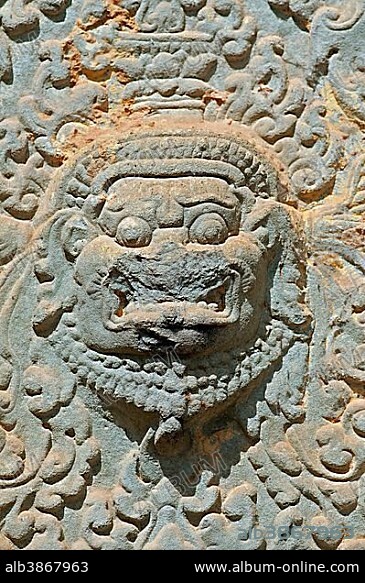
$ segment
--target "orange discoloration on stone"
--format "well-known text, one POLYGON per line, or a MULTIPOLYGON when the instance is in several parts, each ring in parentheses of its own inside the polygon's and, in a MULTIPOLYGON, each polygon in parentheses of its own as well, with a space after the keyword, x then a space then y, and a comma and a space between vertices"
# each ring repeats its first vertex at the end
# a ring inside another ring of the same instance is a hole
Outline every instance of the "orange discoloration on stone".
POLYGON ((101 17, 91 17, 86 23, 79 20, 76 23, 79 28, 86 31, 93 29, 106 23, 113 21, 119 30, 130 30, 135 32, 138 30, 134 19, 127 10, 118 5, 118 0, 105 0, 105 11, 101 17))
POLYGON ((342 234, 342 240, 347 244, 354 248, 364 250, 365 246, 365 227, 359 224, 358 226, 349 229, 342 234))
POLYGON ((229 95, 229 93, 225 91, 211 90, 209 90, 204 93, 202 100, 204 104, 208 104, 209 102, 214 101, 216 102, 218 106, 223 105, 226 101, 229 95))
POLYGON ((64 45, 64 53, 65 57, 69 64, 70 80, 71 86, 74 86, 78 83, 79 79, 83 72, 83 69, 81 61, 81 56, 79 52, 73 43, 72 39, 66 41, 64 45))
POLYGON ((118 109, 111 112, 108 121, 108 125, 103 127, 94 125, 74 128, 68 138, 67 142, 64 146, 65 150, 64 154, 66 159, 72 158, 78 152, 96 141, 98 142, 100 153, 100 157, 91 164, 90 168, 94 169, 91 173, 95 170, 95 177, 105 162, 105 156, 110 157, 110 152, 106 153, 107 150, 112 148, 115 144, 115 138, 110 133, 110 128, 113 127, 114 132, 116 127, 120 127, 121 131, 125 132, 132 131, 139 128, 146 123, 144 118, 148 112, 147 110, 141 110, 131 113, 131 102, 126 100, 118 109))
POLYGON ((326 254, 326 255, 322 257, 322 261, 328 266, 333 268, 337 268, 341 269, 343 267, 343 263, 342 262, 337 255, 333 254, 326 254))
POLYGON ((124 84, 129 81, 128 77, 123 73, 119 71, 114 71, 113 62, 117 57, 125 56, 115 49, 105 51, 108 57, 108 65, 97 70, 89 69, 82 63, 81 54, 74 44, 74 40, 77 35, 81 35, 86 42, 93 44, 96 40, 91 32, 96 28, 105 24, 115 24, 118 30, 122 31, 125 30, 137 32, 138 28, 133 16, 125 9, 119 6, 117 0, 105 0, 105 9, 101 17, 91 17, 86 23, 78 19, 73 30, 64 44, 65 59, 69 61, 71 82, 73 86, 79 81, 80 76, 84 75, 90 80, 101 84, 109 79, 114 72, 119 81, 124 84))
MULTIPOLYGON (((119 6, 116 0, 106 0, 105 7, 102 17, 89 19, 86 23, 78 19, 75 27, 64 44, 64 55, 69 64, 69 70, 71 86, 90 81, 98 84, 112 92, 113 88, 108 88, 107 82, 115 76, 121 86, 126 85, 130 80, 126 74, 114 67, 114 62, 124 55, 115 48, 109 48, 105 50, 108 64, 104 67, 87 67, 83 61, 82 56, 75 43, 75 38, 80 34, 87 43, 96 43, 92 30, 106 23, 116 23, 118 30, 125 30, 137 31, 137 26, 133 19, 127 11, 119 6)), ((91 115, 91 122, 97 122, 99 127, 92 126, 75 127, 68 137, 67 143, 62 147, 64 161, 81 149, 98 139, 99 143, 106 144, 111 127, 115 128, 123 123, 124 130, 135 126, 139 127, 141 118, 149 112, 149 108, 143 108, 137 113, 133 113, 133 99, 122 100, 117 98, 111 107, 107 99, 102 104, 98 103, 94 106, 91 115), (125 125, 126 119, 132 116, 132 120, 125 125), (105 113, 109 113, 106 119, 105 113), (107 130, 104 124, 108 126, 107 130)))

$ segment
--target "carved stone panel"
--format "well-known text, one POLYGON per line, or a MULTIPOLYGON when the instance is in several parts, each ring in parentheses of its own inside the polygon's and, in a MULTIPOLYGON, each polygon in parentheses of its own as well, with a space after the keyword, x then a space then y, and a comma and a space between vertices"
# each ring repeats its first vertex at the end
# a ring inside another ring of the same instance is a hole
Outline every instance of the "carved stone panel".
POLYGON ((365 116, 365 0, 4 0, 0 7, 0 550, 227 549, 246 550, 365 549, 365 171, 363 147, 365 116))

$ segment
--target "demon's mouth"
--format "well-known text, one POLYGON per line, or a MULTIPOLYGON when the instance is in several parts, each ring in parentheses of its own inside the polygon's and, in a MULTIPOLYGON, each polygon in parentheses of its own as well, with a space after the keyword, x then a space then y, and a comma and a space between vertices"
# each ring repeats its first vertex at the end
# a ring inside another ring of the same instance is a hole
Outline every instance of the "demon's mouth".
POLYGON ((120 275, 116 279, 105 281, 106 288, 104 298, 103 314, 104 324, 107 329, 114 331, 122 330, 131 325, 144 328, 148 326, 152 328, 156 326, 164 328, 211 326, 222 326, 237 321, 239 314, 236 302, 239 291, 240 277, 238 273, 232 270, 230 274, 218 279, 205 290, 195 290, 195 294, 190 294, 194 299, 187 299, 178 293, 176 298, 160 290, 145 289, 141 295, 132 287, 131 283, 120 275))

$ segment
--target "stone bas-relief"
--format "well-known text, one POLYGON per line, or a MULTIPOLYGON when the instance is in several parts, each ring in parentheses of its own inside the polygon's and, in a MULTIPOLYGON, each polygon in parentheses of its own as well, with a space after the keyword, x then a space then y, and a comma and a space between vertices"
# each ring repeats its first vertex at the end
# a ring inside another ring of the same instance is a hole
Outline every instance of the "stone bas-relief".
POLYGON ((1 67, 0 294, 1 303, 0 366, 0 549, 278 549, 364 549, 365 529, 363 486, 365 419, 364 382, 364 162, 361 147, 363 125, 360 57, 356 47, 365 23, 363 2, 338 3, 242 2, 116 2, 27 3, 20 17, 11 0, 0 9, 4 56, 1 67), (300 37, 303 55, 294 48, 300 37))

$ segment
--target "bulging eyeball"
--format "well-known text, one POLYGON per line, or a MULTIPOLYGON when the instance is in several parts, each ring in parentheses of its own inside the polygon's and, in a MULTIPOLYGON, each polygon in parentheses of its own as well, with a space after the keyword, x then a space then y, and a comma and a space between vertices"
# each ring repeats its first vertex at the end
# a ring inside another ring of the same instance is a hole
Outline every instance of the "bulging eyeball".
POLYGON ((207 213, 198 217, 192 224, 189 229, 190 241, 202 244, 219 244, 224 242, 228 236, 228 228, 226 223, 222 217, 217 213, 207 213))
POLYGON ((152 231, 148 222, 141 217, 135 216, 137 217, 126 217, 122 219, 117 228, 116 239, 119 244, 128 247, 141 247, 146 246, 150 243, 152 236, 152 231))

